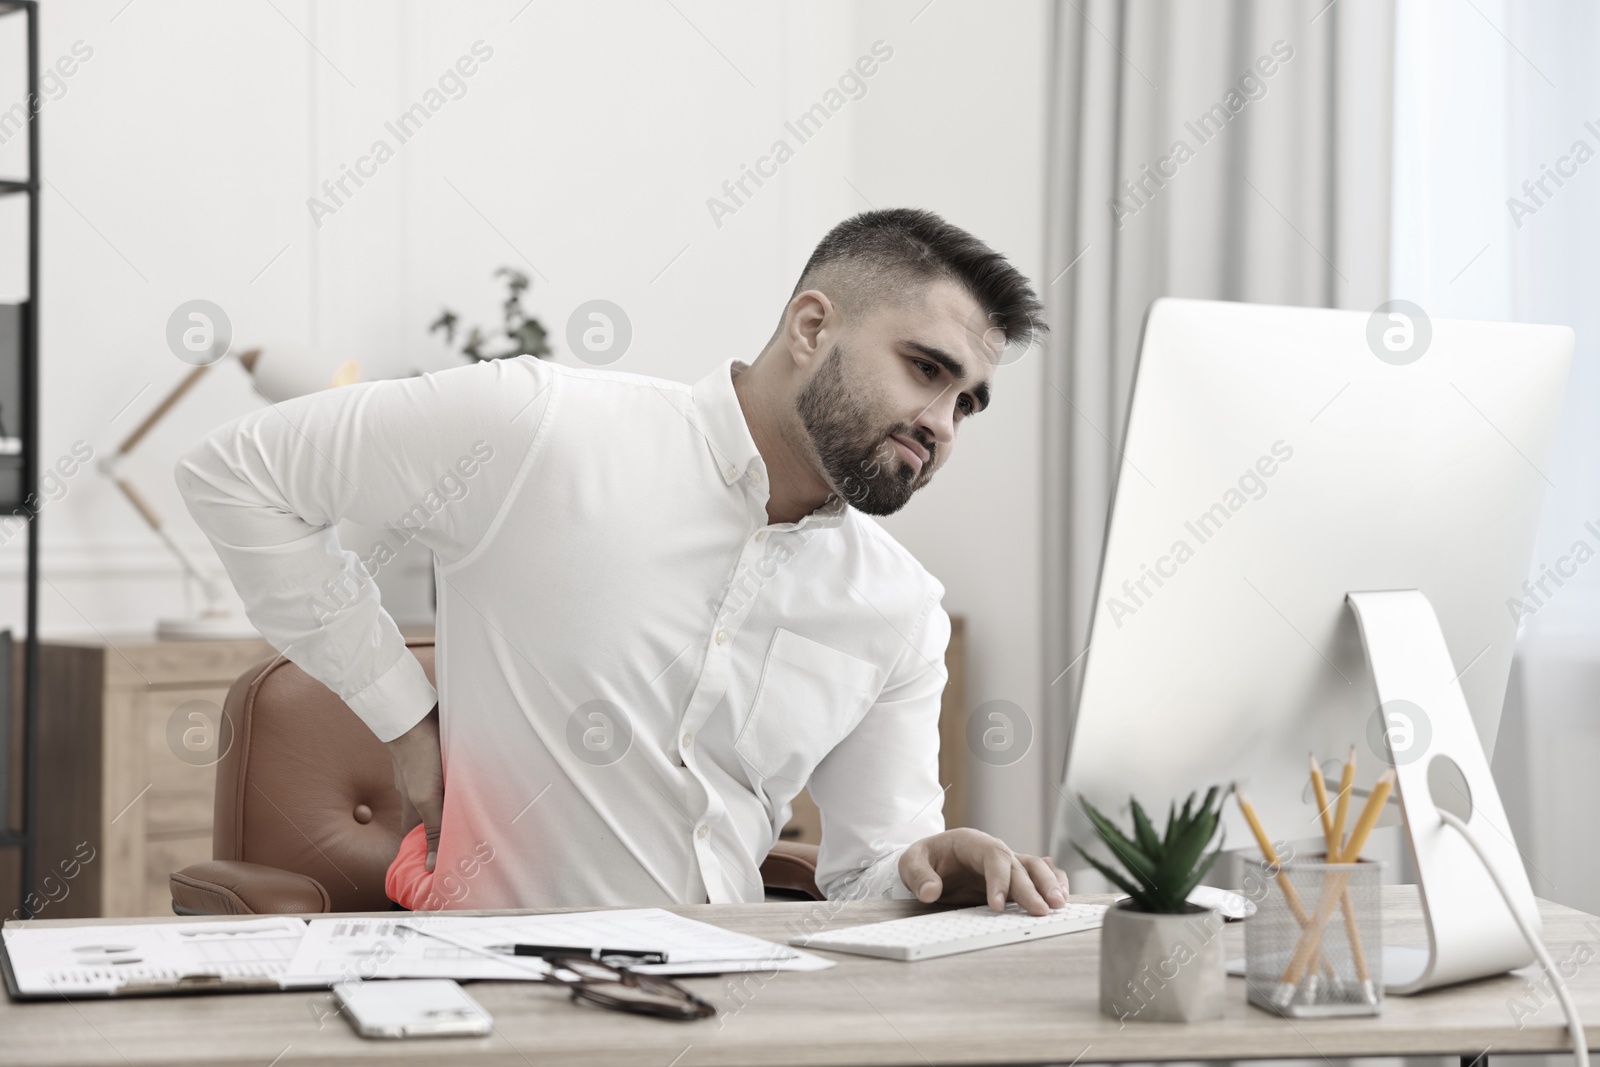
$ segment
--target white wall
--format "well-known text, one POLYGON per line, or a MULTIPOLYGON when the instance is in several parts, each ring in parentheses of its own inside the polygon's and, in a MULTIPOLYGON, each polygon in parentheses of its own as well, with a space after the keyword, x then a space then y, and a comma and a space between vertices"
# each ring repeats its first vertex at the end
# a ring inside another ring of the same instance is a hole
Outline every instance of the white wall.
MULTIPOLYGON (((927 207, 983 237, 1028 275, 1043 296, 1045 93, 1049 12, 1045 4, 946 4, 939 0, 908 24, 899 9, 876 8, 867 37, 895 40, 897 65, 872 108, 863 109, 852 180, 874 207, 909 204, 927 207)), ((1002 767, 969 758, 971 822, 1030 852, 1047 848, 1046 765, 1040 746, 1044 693, 1061 655, 1044 653, 1040 641, 1041 597, 1042 359, 1031 353, 997 371, 992 409, 966 426, 950 463, 905 511, 884 523, 947 587, 946 607, 968 617, 968 711, 988 701, 1006 700, 1026 715, 1034 744, 1023 759, 1002 767)), ((858 197, 840 203, 840 213, 869 206, 858 197)))
MULTIPOLYGON (((635 336, 618 369, 691 381, 731 354, 752 358, 766 340, 810 248, 833 223, 868 206, 926 206, 983 236, 1037 280, 1041 267, 1046 4, 1040 0, 993 6, 974 0, 796 3, 510 0, 451 3, 292 0, 228 5, 188 0, 46 0, 40 54, 49 63, 80 41, 94 50, 44 112, 43 456, 53 459, 80 438, 106 456, 187 370, 164 346, 165 319, 180 302, 203 296, 229 312, 238 347, 314 350, 332 366, 356 357, 374 378, 457 363, 425 329, 442 304, 492 326, 500 294, 493 268, 514 265, 534 276, 529 305, 551 331, 564 362, 566 317, 580 302, 602 296, 627 310, 635 336), (736 214, 714 223, 705 201, 786 133, 782 124, 811 106, 879 39, 894 55, 736 214), (403 146, 384 129, 480 39, 493 54, 403 146), (398 151, 335 212, 314 225, 306 200, 383 137, 398 151)), ((956 461, 889 528, 947 584, 947 608, 969 618, 969 705, 1006 698, 1037 716, 1043 691, 1039 622, 1039 365, 1024 359, 997 380, 995 409, 966 428, 956 461)), ((185 589, 176 566, 109 483, 88 469, 43 511, 43 634, 147 632, 157 617, 183 612, 185 589)), ((178 498, 170 473, 176 453, 210 427, 262 404, 232 361, 217 364, 124 466, 183 543, 215 560, 178 498)), ((1025 849, 1043 847, 1042 761, 1036 751, 1012 767, 974 766, 976 821, 1025 849)), ((21 537, 0 549, 0 623, 20 620, 21 537)), ((21 260, 0 256, 0 295, 23 292, 21 260)), ((0 249, 21 243, 20 217, 0 206, 0 249)), ((0 172, 17 171, 16 142, 0 147, 0 172)), ((1 108, 21 94, 7 78, 1 108)))

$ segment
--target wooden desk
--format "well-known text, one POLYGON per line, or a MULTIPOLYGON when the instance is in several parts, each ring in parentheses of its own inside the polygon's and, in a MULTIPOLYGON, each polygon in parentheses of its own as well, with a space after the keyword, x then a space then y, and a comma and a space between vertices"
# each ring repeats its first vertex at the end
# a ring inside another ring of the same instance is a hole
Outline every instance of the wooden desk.
MULTIPOLYGON (((1386 999, 1383 1015, 1369 1019, 1283 1020, 1246 1005, 1243 979, 1231 978, 1226 1019, 1195 1025, 1119 1023, 1097 1011, 1097 933, 1085 933, 911 964, 839 955, 839 966, 823 972, 738 975, 689 981, 724 1010, 719 1018, 680 1024, 572 1005, 563 991, 535 983, 472 982, 466 987, 496 1018, 496 1032, 482 1039, 361 1040, 339 1016, 329 992, 298 992, 0 1004, 0 1064, 349 1064, 357 1059, 514 1065, 621 1064, 666 1067, 747 1064, 1067 1063, 1130 1060, 1280 1058, 1550 1052, 1565 1048, 1564 1020, 1553 998, 1519 1029, 1508 1004, 1527 995, 1523 980, 1507 975, 1417 997, 1386 999)), ((899 916, 917 909, 907 902, 704 905, 671 909, 774 941, 802 931, 899 916)), ((1541 905, 1546 943, 1558 965, 1588 945, 1590 959, 1568 983, 1591 1034, 1600 1032, 1600 920, 1547 902, 1541 905)), ((1386 889, 1385 936, 1395 943, 1419 943, 1420 909, 1412 889, 1386 889)), ((1226 931, 1233 955, 1242 954, 1243 928, 1232 923, 1226 931)), ((66 926, 116 920, 56 920, 66 926)))

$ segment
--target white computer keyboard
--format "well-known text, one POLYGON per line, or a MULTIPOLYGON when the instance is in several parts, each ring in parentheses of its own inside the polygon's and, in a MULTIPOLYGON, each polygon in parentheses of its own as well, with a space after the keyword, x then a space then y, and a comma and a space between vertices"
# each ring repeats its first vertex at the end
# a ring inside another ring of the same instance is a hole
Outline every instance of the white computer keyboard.
POLYGON ((1030 916, 1014 902, 998 913, 986 905, 913 916, 791 938, 789 943, 798 947, 844 952, 902 960, 921 960, 1101 927, 1107 905, 1069 904, 1042 916, 1030 916))

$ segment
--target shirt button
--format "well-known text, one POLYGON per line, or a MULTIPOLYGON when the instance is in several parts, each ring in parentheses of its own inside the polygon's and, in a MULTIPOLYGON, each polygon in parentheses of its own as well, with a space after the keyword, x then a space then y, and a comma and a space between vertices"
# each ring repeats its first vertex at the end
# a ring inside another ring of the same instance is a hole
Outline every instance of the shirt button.
POLYGON ((726 471, 726 476, 730 479, 736 478, 738 473, 737 468, 732 467, 730 466, 726 471))
POLYGON ((684 732, 682 739, 682 747, 687 748, 692 745, 693 737, 692 732, 684 732))
POLYGON ((748 474, 749 479, 755 483, 760 483, 762 480, 762 471, 757 467, 751 467, 748 474))
POLYGON ((754 537, 755 541, 760 542, 765 540, 767 534, 767 530, 760 530, 755 533, 754 537))
POLYGON ((702 824, 697 827, 694 835, 701 840, 707 837, 709 830, 707 825, 702 824))
POLYGON ((720 630, 715 635, 715 642, 720 645, 725 643, 727 639, 727 635, 726 631, 720 630))

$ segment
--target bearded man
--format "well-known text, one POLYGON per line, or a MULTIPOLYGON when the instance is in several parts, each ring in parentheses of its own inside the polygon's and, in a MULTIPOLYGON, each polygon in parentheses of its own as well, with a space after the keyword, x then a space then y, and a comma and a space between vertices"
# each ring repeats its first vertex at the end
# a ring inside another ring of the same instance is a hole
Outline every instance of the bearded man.
POLYGON ((347 385, 254 412, 214 431, 181 456, 175 476, 191 513, 214 545, 254 623, 271 643, 344 700, 390 749, 402 790, 421 817, 390 872, 389 893, 398 904, 509 908, 760 901, 760 866, 807 786, 823 817, 815 883, 829 899, 891 897, 1021 906, 1035 915, 1066 903, 1066 876, 1047 858, 1022 854, 974 828, 945 830, 936 767, 949 626, 940 583, 868 516, 893 514, 950 459, 961 425, 987 409, 1000 352, 1044 330, 1037 296, 1016 268, 974 236, 924 210, 896 209, 856 215, 829 232, 811 255, 768 343, 751 362, 728 358, 694 385, 519 356, 398 380, 347 385), (431 550, 437 591, 436 688, 405 644, 360 559, 337 544, 338 520, 401 529, 431 550), (434 874, 472 870, 470 894, 438 893, 434 874))

